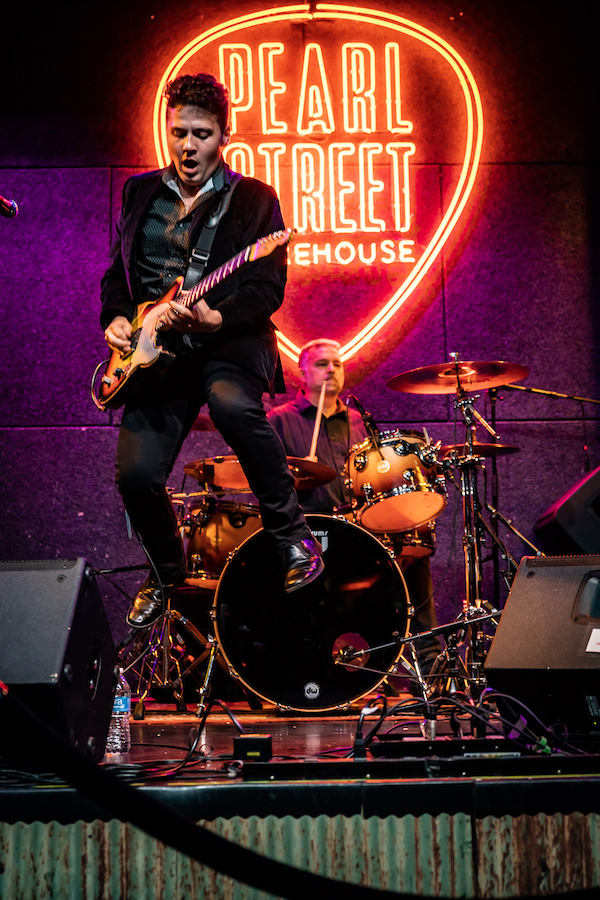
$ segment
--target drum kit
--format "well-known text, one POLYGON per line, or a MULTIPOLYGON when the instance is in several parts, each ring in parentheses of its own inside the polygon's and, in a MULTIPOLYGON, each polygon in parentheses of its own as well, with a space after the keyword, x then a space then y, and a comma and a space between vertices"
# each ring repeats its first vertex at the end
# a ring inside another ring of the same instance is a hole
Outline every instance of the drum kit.
MULTIPOLYGON (((252 694, 285 711, 320 712, 345 709, 403 668, 417 677, 424 701, 434 692, 463 690, 476 698, 485 686, 483 667, 486 653, 484 623, 495 623, 500 612, 482 598, 482 545, 486 532, 505 557, 512 559, 497 535, 495 522, 500 520, 537 555, 543 555, 490 505, 491 525, 482 518, 477 488, 478 472, 485 462, 520 449, 499 443, 493 420, 490 425, 475 408, 479 390, 494 391, 528 376, 528 368, 503 362, 462 362, 452 353, 450 362, 406 371, 386 383, 391 390, 420 394, 452 394, 465 426, 465 441, 458 445, 434 444, 426 431, 369 431, 370 437, 350 449, 343 472, 354 502, 330 515, 307 515, 308 525, 324 549, 325 571, 318 579, 291 596, 284 593, 282 564, 273 542, 262 528, 258 505, 231 499, 231 495, 250 493, 250 486, 236 456, 221 456, 196 460, 184 466, 185 473, 199 482, 199 492, 171 494, 187 549, 189 585, 214 591, 210 615, 215 635, 205 637, 193 626, 187 626, 206 649, 183 673, 177 665, 177 682, 207 658, 197 715, 204 716, 215 662, 252 694), (435 521, 447 505, 447 483, 451 483, 462 496, 465 591, 462 611, 456 621, 408 638, 412 606, 403 573, 404 565, 435 553, 435 521), (432 633, 445 635, 446 645, 429 678, 421 677, 413 641, 432 633), (493 439, 488 443, 475 440, 476 425, 482 425, 493 439), (407 644, 412 656, 412 666, 403 659, 407 644), (465 644, 464 661, 457 649, 465 644)), ((312 488, 332 481, 339 473, 313 459, 287 457, 297 489, 312 488)), ((170 652, 169 620, 184 618, 170 607, 152 630, 158 636, 154 645, 170 652)), ((194 429, 205 432, 214 428, 208 416, 199 416, 194 429)), ((171 672, 172 659, 162 661, 171 672)))

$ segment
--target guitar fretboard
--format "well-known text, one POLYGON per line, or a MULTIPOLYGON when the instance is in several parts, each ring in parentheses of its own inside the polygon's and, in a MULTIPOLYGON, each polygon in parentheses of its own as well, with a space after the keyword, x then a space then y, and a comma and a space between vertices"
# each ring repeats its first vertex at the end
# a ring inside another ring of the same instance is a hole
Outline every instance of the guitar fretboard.
POLYGON ((182 291, 177 301, 189 308, 199 299, 211 290, 240 267, 242 265, 248 261, 251 252, 255 245, 250 245, 241 251, 225 263, 203 279, 196 285, 188 291, 182 291))

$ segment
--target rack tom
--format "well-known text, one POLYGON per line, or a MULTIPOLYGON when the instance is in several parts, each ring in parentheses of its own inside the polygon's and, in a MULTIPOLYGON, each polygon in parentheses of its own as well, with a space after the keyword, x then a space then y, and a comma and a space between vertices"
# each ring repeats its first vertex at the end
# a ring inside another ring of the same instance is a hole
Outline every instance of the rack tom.
POLYGON ((355 497, 361 506, 358 516, 359 524, 373 532, 404 532, 411 531, 435 519, 445 508, 447 500, 446 485, 434 448, 423 432, 413 431, 383 432, 377 444, 370 438, 351 448, 344 472, 351 485, 355 497))

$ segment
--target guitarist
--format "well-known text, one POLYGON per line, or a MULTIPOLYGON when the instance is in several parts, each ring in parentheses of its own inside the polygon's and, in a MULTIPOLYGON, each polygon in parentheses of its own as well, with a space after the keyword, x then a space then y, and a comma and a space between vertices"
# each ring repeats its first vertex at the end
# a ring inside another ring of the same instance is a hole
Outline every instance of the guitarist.
MULTIPOLYGON (((160 617, 170 596, 186 577, 186 557, 166 484, 178 453, 203 403, 207 403, 214 423, 239 460, 259 502, 263 526, 272 535, 282 558, 285 590, 291 592, 314 580, 324 568, 319 545, 313 538, 299 506, 283 445, 265 415, 262 393, 285 390, 271 316, 282 304, 286 277, 286 250, 282 245, 270 255, 244 265, 189 309, 173 300, 166 308, 160 338, 176 356, 165 372, 154 366, 144 369, 141 383, 125 405, 117 446, 116 481, 132 523, 151 565, 150 574, 138 592, 126 620, 134 628, 146 628, 160 617)), ((126 182, 109 266, 103 278, 101 323, 111 350, 131 350, 132 322, 138 304, 162 297, 177 276, 185 275, 204 222, 218 220, 205 276, 257 239, 284 228, 278 199, 272 188, 254 179, 234 175, 221 157, 229 138, 227 89, 209 74, 179 76, 166 86, 168 143, 172 163, 165 169, 134 176, 126 182)))

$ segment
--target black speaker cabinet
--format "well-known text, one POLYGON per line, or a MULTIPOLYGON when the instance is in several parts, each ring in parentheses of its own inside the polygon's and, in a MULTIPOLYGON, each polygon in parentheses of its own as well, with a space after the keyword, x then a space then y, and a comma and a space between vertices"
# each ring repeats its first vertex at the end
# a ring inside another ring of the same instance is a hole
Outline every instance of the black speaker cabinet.
MULTIPOLYGON (((0 678, 31 708, 73 746, 95 760, 100 760, 104 754, 115 688, 115 648, 104 608, 93 573, 84 558, 60 560, 0 562, 0 678)), ((11 757, 10 736, 3 732, 0 753, 2 758, 11 757)))
POLYGON ((586 553, 591 554, 600 554, 600 467, 589 474, 550 506, 539 518, 535 524, 534 531, 539 538, 544 552, 553 555, 586 553))
POLYGON ((490 687, 515 697, 529 707, 548 726, 558 723, 564 724, 571 734, 588 734, 600 731, 600 555, 568 557, 525 558, 521 561, 484 666, 486 677, 490 687))

